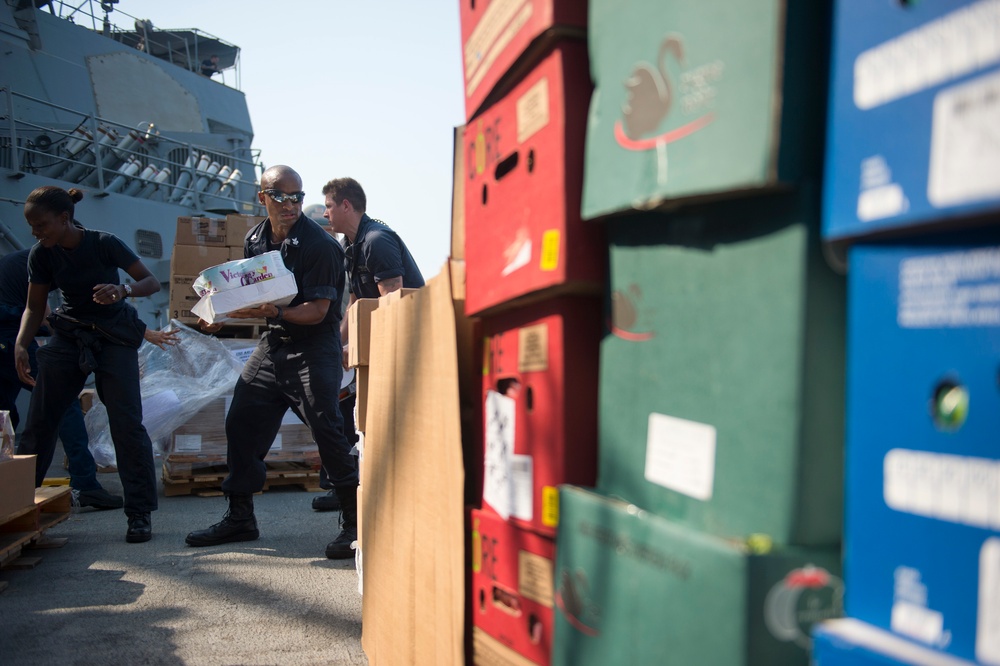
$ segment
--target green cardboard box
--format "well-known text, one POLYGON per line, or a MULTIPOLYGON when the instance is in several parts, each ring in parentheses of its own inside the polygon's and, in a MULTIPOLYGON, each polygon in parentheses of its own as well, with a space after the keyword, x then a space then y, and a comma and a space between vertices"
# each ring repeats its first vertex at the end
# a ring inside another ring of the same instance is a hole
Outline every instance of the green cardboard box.
POLYGON ((824 262, 818 237, 819 204, 814 192, 776 194, 712 203, 669 216, 647 212, 609 226, 610 332, 601 343, 599 401, 598 488, 684 525, 726 538, 763 533, 779 544, 836 545, 841 537, 844 433, 845 281, 824 262))
POLYGON ((843 614, 839 550, 791 548, 756 554, 740 543, 729 542, 683 527, 627 504, 571 486, 562 486, 560 496, 562 515, 556 546, 556 606, 552 665, 655 664, 665 666, 805 666, 809 663, 810 627, 816 622, 843 614))
POLYGON ((590 0, 589 50, 595 90, 591 101, 587 134, 582 214, 585 220, 621 211, 652 208, 668 200, 777 186, 821 173, 829 46, 829 3, 795 0, 701 0, 693 2, 590 0))

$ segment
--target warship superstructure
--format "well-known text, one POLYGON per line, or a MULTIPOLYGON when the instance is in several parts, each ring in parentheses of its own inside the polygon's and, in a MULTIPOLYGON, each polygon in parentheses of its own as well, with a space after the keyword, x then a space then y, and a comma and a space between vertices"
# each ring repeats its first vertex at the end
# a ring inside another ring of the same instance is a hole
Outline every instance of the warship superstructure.
MULTIPOLYGON (((81 188, 86 197, 77 205, 76 218, 85 226, 113 233, 131 246, 160 281, 166 284, 178 217, 263 214, 254 197, 260 166, 251 145, 253 131, 244 94, 239 89, 239 47, 194 28, 166 30, 122 12, 116 0, 64 3, 45 0, 1 0, 0 5, 0 255, 34 244, 22 214, 24 198, 38 185, 81 188), (201 63, 218 55, 219 76, 202 75, 201 63)), ((167 288, 152 297, 133 301, 148 324, 159 328, 169 321, 167 288)))

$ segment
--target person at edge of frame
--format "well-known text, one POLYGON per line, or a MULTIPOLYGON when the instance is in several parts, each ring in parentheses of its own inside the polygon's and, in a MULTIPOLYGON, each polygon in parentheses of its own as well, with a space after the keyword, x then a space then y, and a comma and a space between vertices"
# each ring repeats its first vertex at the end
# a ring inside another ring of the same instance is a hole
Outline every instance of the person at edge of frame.
MULTIPOLYGON (((24 215, 37 242, 29 251, 27 302, 15 344, 15 361, 19 378, 33 389, 25 428, 18 446, 18 454, 37 455, 35 487, 41 486, 54 454, 58 427, 68 407, 79 395, 89 374, 94 373, 97 394, 106 407, 124 495, 123 507, 128 523, 125 540, 130 543, 146 542, 152 538, 151 513, 159 505, 151 440, 143 424, 137 349, 147 337, 147 328, 127 299, 157 294, 161 285, 133 250, 113 234, 86 229, 74 219, 75 205, 84 195, 75 188, 68 191, 51 185, 33 189, 24 203, 24 215), (52 340, 37 352, 37 378, 32 377, 29 350, 46 311, 48 294, 54 284, 59 290, 64 305, 47 317, 53 331, 52 340), (125 270, 135 283, 119 283, 119 269, 125 270)), ((169 332, 160 339, 172 340, 176 332, 169 332)))
MULTIPOLYGON (((221 486, 228 499, 228 510, 219 523, 188 535, 185 542, 192 546, 206 546, 258 539, 259 535, 252 497, 266 482, 266 466, 263 461, 280 428, 282 418, 289 408, 309 427, 341 504, 340 533, 325 549, 328 559, 351 559, 357 535, 357 500, 358 470, 355 457, 351 455, 340 410, 336 409, 343 372, 337 354, 330 351, 340 349, 341 312, 339 306, 345 284, 343 248, 318 224, 302 213, 302 178, 292 168, 280 164, 264 171, 257 200, 266 207, 267 219, 246 234, 244 256, 249 258, 277 249, 296 279, 298 293, 286 307, 268 304, 228 313, 231 318, 266 318, 269 325, 238 378, 226 421, 228 475, 221 486)), ((201 323, 202 330, 218 330, 219 326, 201 323)))

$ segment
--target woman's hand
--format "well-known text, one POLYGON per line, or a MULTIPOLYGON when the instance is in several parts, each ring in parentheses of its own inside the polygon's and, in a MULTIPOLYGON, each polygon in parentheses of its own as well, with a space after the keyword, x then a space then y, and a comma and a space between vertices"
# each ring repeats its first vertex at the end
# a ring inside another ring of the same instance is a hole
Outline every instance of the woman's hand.
POLYGON ((147 328, 144 334, 145 340, 165 350, 170 346, 176 346, 179 342, 178 336, 180 331, 177 329, 159 331, 147 328))
POLYGON ((22 382, 29 386, 34 387, 36 383, 35 379, 31 375, 31 371, 28 351, 23 345, 15 345, 14 352, 15 364, 18 376, 22 382))
POLYGON ((122 285, 110 284, 98 284, 93 287, 94 293, 93 299, 95 303, 106 305, 113 304, 123 299, 125 293, 122 285))

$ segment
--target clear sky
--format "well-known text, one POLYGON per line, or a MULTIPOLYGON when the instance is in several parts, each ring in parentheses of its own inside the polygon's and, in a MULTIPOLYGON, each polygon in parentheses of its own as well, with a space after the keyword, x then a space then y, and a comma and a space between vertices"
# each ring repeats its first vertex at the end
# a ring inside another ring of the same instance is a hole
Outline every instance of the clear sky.
MULTIPOLYGON (((240 88, 245 92, 255 133, 253 147, 260 150, 263 165, 287 164, 302 174, 307 205, 322 204, 321 186, 333 177, 352 176, 366 189, 369 214, 385 221, 403 237, 427 279, 437 274, 449 254, 450 238, 454 127, 464 122, 458 0, 293 0, 287 3, 250 0, 121 0, 117 8, 134 17, 149 19, 157 29, 196 28, 241 47, 240 88)), ((112 22, 130 28, 131 21, 119 12, 112 22)), ((224 82, 235 85, 235 74, 225 71, 224 82)))

